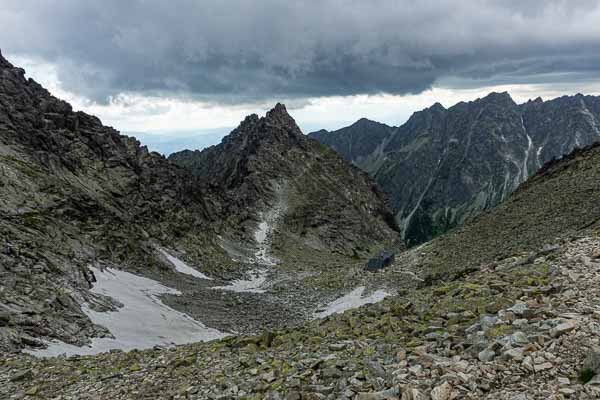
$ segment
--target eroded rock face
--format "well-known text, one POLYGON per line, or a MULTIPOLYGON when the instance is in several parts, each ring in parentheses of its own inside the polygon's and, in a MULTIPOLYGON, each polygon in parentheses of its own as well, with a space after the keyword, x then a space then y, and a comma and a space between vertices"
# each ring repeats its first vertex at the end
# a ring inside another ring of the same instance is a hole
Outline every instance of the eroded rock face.
POLYGON ((319 131, 309 135, 336 150, 348 160, 369 173, 389 196, 407 244, 419 244, 500 203, 523 182, 550 160, 570 153, 574 148, 586 146, 600 139, 600 98, 591 96, 566 96, 545 102, 540 99, 523 104, 516 104, 507 93, 493 93, 484 98, 468 103, 462 102, 448 109, 438 104, 414 114, 405 124, 396 128, 362 120, 351 126, 334 132, 319 131))

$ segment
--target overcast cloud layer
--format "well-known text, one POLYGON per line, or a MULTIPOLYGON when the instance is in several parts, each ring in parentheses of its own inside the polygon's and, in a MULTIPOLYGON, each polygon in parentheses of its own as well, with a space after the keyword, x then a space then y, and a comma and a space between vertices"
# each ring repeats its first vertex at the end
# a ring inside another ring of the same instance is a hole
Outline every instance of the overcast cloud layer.
POLYGON ((145 0, 61 1, 3 0, 0 9, 0 48, 8 53, 41 60, 56 65, 60 80, 65 89, 99 102, 122 93, 188 96, 198 100, 236 104, 273 99, 384 93, 397 94, 418 93, 440 83, 455 87, 497 84, 581 81, 600 78, 600 4, 596 1, 483 1, 301 0, 291 1, 269 0, 181 0, 175 1, 145 0))

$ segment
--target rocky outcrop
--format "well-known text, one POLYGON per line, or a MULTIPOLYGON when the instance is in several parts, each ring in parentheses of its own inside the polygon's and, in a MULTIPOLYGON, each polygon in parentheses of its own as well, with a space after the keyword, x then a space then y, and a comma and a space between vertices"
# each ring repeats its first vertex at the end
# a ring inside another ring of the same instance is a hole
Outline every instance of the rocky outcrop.
POLYGON ((369 173, 389 196, 405 241, 411 245, 424 242, 452 228, 500 203, 523 182, 549 161, 569 153, 574 149, 600 140, 600 99, 592 96, 567 96, 544 102, 540 99, 517 105, 507 93, 493 93, 484 98, 468 103, 462 102, 448 109, 438 104, 416 113, 401 127, 382 129, 379 125, 372 124, 360 130, 350 127, 331 133, 318 132, 310 135, 340 152, 345 158, 369 173))

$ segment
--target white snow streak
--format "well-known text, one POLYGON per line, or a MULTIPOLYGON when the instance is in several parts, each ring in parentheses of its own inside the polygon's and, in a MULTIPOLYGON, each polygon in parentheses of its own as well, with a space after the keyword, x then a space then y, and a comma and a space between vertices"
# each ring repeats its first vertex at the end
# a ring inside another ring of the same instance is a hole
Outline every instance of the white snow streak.
POLYGON ((366 304, 371 304, 379 302, 390 294, 382 290, 378 290, 374 292, 369 296, 363 297, 363 293, 365 289, 365 286, 360 286, 349 293, 329 303, 326 309, 320 312, 317 312, 313 315, 317 318, 323 318, 330 315, 343 312, 347 310, 357 308, 366 304))
POLYGON ((525 153, 525 156, 523 170, 523 180, 525 180, 529 177, 528 168, 528 163, 529 155, 533 146, 533 143, 531 137, 527 134, 526 134, 528 141, 528 148, 525 153))
POLYGON ((259 223, 258 228, 254 234, 255 240, 258 245, 258 249, 255 254, 256 260, 258 264, 271 266, 276 265, 276 261, 269 255, 270 251, 270 243, 269 236, 274 229, 275 219, 279 216, 276 210, 274 215, 270 215, 270 212, 265 219, 259 223))
MULTIPOLYGON (((257 251, 254 253, 255 261, 259 266, 271 267, 277 265, 277 260, 270 255, 271 251, 271 237, 274 230, 281 215, 285 212, 286 206, 283 195, 280 193, 278 203, 270 210, 260 215, 262 220, 258 225, 257 229, 254 233, 254 238, 257 245, 257 251)), ((247 280, 233 280, 229 285, 214 287, 212 289, 251 293, 263 293, 267 291, 263 287, 267 280, 268 272, 267 268, 262 268, 250 271, 251 279, 247 280)))
POLYGON ((537 163, 540 168, 542 166, 541 159, 541 154, 544 147, 543 144, 537 151, 537 163))
POLYGON ((225 286, 221 286, 213 287, 212 289, 231 291, 235 292, 258 293, 263 293, 267 290, 260 288, 266 281, 268 272, 265 270, 256 270, 249 273, 253 277, 248 280, 233 280, 229 285, 225 286))
POLYGON ((72 355, 76 354, 83 355, 96 354, 114 349, 128 350, 150 348, 156 345, 170 345, 212 340, 224 337, 226 334, 206 326, 185 314, 175 310, 161 302, 158 296, 162 294, 181 294, 176 290, 165 286, 156 281, 119 270, 109 269, 102 271, 92 268, 97 280, 91 292, 111 297, 123 304, 122 308, 112 312, 97 312, 84 305, 82 309, 94 323, 107 328, 115 338, 93 338, 91 346, 80 347, 60 342, 50 342, 47 349, 28 351, 32 356, 49 357, 63 354, 72 355))
POLYGON ((533 142, 526 129, 524 123, 523 117, 521 115, 521 122, 522 128, 525 134, 528 141, 528 147, 526 151, 525 150, 525 155, 522 172, 523 172, 523 176, 522 180, 524 181, 528 179, 529 175, 528 170, 528 165, 529 155, 531 151, 533 146, 533 142))
POLYGON ((163 249, 159 249, 159 250, 175 268, 178 272, 196 277, 202 279, 209 280, 213 279, 197 270, 189 266, 179 259, 171 255, 163 249))

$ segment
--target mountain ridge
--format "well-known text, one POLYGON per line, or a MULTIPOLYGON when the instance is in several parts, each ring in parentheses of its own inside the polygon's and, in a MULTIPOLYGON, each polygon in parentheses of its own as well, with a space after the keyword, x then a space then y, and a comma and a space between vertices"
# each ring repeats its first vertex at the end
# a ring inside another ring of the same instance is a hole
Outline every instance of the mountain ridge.
POLYGON ((446 109, 438 103, 415 113, 401 126, 382 135, 374 129, 361 131, 356 136, 348 135, 348 127, 331 133, 318 132, 309 135, 338 151, 345 158, 370 174, 389 197, 405 239, 409 245, 418 244, 461 224, 466 220, 498 204, 547 161, 571 152, 574 148, 584 146, 600 139, 600 101, 598 97, 580 95, 564 96, 545 102, 539 98, 522 104, 515 103, 508 92, 498 93, 493 92, 486 96, 469 102, 460 102, 446 109), (366 151, 355 150, 367 141, 366 151))

